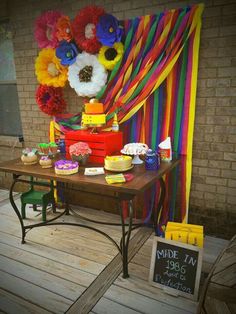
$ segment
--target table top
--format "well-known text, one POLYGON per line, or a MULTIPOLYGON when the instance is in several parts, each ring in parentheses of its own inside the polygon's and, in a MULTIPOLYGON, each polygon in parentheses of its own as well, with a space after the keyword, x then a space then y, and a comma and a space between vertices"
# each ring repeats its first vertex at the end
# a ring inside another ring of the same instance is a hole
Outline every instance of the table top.
MULTIPOLYGON (((154 171, 146 170, 144 164, 140 165, 135 165, 132 169, 124 173, 130 173, 134 175, 134 177, 132 181, 119 184, 107 184, 105 177, 106 174, 116 174, 113 172, 105 171, 105 175, 87 176, 84 175, 84 171, 85 167, 79 167, 79 172, 75 174, 71 175, 59 175, 55 173, 54 168, 50 168, 44 169, 39 164, 31 165, 24 165, 20 159, 16 159, 8 161, 0 163, 0 171, 11 173, 18 175, 25 175, 32 176, 45 179, 54 180, 60 182, 69 183, 78 185, 92 191, 96 191, 96 188, 101 187, 105 188, 110 191, 121 193, 136 195, 144 191, 150 187, 156 182, 164 175, 171 171, 175 167, 177 166, 181 159, 176 159, 170 162, 162 162, 159 169, 154 171)), ((86 167, 94 167, 94 165, 87 164, 86 167)), ((100 167, 103 165, 95 165, 100 167)))

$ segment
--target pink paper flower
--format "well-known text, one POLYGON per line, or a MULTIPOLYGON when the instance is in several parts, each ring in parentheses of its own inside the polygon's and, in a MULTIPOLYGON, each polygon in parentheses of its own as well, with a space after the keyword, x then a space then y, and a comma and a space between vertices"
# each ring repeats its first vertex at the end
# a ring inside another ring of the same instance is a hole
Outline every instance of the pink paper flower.
POLYGON ((35 38, 40 48, 53 48, 57 47, 58 43, 57 34, 57 29, 56 25, 58 20, 62 15, 60 12, 54 11, 48 11, 44 13, 41 16, 36 19, 35 28, 35 38))
POLYGON ((79 142, 77 143, 76 143, 72 145, 70 145, 69 150, 70 155, 73 156, 71 155, 77 156, 81 155, 82 156, 89 154, 91 154, 91 149, 90 149, 88 144, 83 142, 79 142))

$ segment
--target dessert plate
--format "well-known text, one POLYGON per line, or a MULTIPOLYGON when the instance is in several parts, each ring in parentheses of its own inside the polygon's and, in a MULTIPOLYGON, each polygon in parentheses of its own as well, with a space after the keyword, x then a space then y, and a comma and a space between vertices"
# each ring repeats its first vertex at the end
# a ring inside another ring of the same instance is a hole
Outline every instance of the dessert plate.
POLYGON ((133 165, 129 166, 131 167, 120 169, 116 169, 104 166, 105 169, 109 171, 116 172, 124 172, 130 170, 135 166, 133 165))

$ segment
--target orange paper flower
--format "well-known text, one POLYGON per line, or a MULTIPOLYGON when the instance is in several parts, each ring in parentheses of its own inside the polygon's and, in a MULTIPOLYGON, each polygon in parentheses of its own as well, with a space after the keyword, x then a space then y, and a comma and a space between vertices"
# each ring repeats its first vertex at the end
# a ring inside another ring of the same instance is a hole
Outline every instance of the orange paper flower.
POLYGON ((56 25, 57 29, 56 36, 59 41, 65 40, 68 42, 70 42, 71 41, 73 37, 72 30, 69 17, 67 16, 61 16, 58 20, 56 25))

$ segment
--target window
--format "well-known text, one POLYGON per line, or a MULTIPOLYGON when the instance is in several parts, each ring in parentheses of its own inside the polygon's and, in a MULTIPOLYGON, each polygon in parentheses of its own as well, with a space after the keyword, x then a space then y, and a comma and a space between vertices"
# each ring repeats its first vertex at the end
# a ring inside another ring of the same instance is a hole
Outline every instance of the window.
POLYGON ((20 115, 18 98, 16 82, 16 74, 15 69, 13 48, 12 37, 8 21, 3 21, 5 22, 0 22, 0 135, 17 136, 22 136, 21 118, 20 115))

